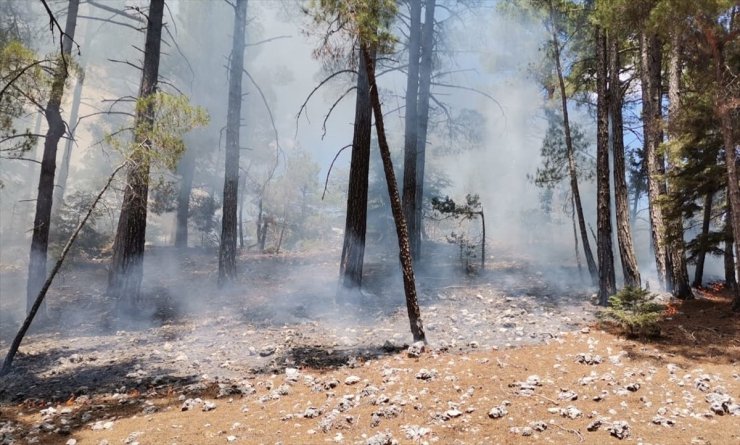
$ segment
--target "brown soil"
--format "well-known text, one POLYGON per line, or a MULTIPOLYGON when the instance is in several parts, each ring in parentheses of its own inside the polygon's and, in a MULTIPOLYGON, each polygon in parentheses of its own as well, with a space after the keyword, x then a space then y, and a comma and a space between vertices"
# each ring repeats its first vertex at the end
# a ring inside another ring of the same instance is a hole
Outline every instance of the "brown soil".
POLYGON ((620 442, 607 431, 613 422, 627 421, 630 431, 627 442, 649 444, 740 444, 740 423, 737 416, 711 414, 706 395, 721 391, 740 403, 740 338, 737 315, 730 314, 729 297, 718 289, 707 289, 699 293, 700 299, 675 306, 676 313, 662 325, 663 337, 652 341, 627 339, 593 325, 571 333, 557 333, 539 345, 479 349, 461 352, 426 351, 418 358, 409 358, 405 352, 339 367, 301 368, 296 381, 291 383, 284 372, 245 375, 255 394, 217 397, 218 388, 212 384, 183 386, 160 385, 143 394, 136 392, 106 396, 81 397, 56 406, 60 410, 68 407, 70 413, 49 415, 45 422, 39 408, 46 406, 0 405, 1 425, 12 425, 19 433, 47 423, 53 429, 68 424, 68 436, 52 432, 33 435, 42 444, 63 444, 73 437, 79 444, 124 443, 157 444, 263 444, 364 443, 377 433, 388 432, 400 443, 462 444, 467 443, 510 443, 595 444, 620 442), (197 398, 217 405, 205 413, 200 405, 182 412, 183 398, 197 398), (536 375, 540 383, 529 396, 520 395, 517 383, 536 375), (525 436, 511 429, 527 427, 540 420, 547 428, 525 436), (509 400, 504 417, 489 419, 489 410, 509 400), (599 364, 577 363, 577 355, 585 353, 602 357, 599 364), (573 405, 583 414, 573 419, 561 415, 559 411, 573 405), (562 390, 575 391, 577 400, 560 400, 562 390), (94 430, 97 421, 113 421, 111 429, 94 430), (664 427, 653 422, 659 414, 675 424, 664 427), (416 378, 421 369, 431 370, 431 380, 416 378), (586 426, 600 418, 602 426, 591 433, 586 426), (304 416, 311 406, 321 413, 311 419, 304 416), (384 411, 377 425, 373 426, 373 414, 384 411), (356 384, 345 384, 348 376, 360 377, 356 384), (331 379, 339 380, 335 388, 324 389, 331 379), (148 405, 156 406, 156 412, 143 414, 148 405), (603 391, 607 394, 600 402, 592 399, 603 391), (336 408, 334 423, 326 420, 336 408))

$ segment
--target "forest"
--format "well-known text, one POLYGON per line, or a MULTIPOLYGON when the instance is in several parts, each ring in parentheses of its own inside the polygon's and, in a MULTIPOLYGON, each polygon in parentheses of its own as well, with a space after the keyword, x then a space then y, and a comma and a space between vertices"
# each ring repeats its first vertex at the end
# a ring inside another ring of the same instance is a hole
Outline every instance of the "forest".
POLYGON ((740 285, 740 181, 740 2, 725 0, 0 0, 0 444, 63 444, 344 443, 365 445, 499 443, 656 443, 731 444, 740 437, 740 285))

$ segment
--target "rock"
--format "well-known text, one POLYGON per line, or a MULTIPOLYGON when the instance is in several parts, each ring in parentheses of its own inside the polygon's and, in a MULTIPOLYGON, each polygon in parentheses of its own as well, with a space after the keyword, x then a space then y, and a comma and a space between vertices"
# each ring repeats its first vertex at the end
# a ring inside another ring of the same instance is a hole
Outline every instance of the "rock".
POLYGON ((298 369, 292 368, 287 368, 285 369, 286 381, 295 383, 299 380, 300 374, 298 369))
POLYGON ((593 432, 598 430, 602 425, 602 421, 600 419, 596 419, 588 424, 586 428, 588 432, 593 432))
POLYGON ((525 436, 529 436, 533 435, 533 430, 532 428, 527 426, 521 429, 521 435, 527 437, 525 436))
POLYGON ((547 425, 548 424, 543 421, 533 421, 535 422, 530 422, 529 426, 535 431, 542 432, 546 430, 547 429, 547 425))
POLYGON ((361 381, 360 377, 356 376, 352 375, 354 376, 350 376, 345 379, 345 384, 348 385, 353 385, 361 381))
POLYGON ((652 424, 660 425, 668 427, 676 425, 674 420, 664 417, 660 415, 656 415, 652 420, 652 424))
POLYGON ((608 432, 613 436, 621 440, 626 438, 630 436, 630 427, 628 423, 624 421, 616 421, 608 428, 608 432))
POLYGON ((425 427, 414 425, 408 425, 400 427, 405 433, 407 439, 417 442, 425 436, 431 432, 431 429, 425 427))
POLYGON ((408 357, 413 358, 418 358, 423 353, 425 349, 425 345, 423 341, 419 341, 414 343, 408 347, 407 352, 408 357))
POLYGON ((313 407, 308 407, 304 412, 302 416, 305 418, 313 418, 317 417, 321 414, 321 410, 317 408, 313 407))
POLYGON ((560 414, 562 417, 566 417, 571 419, 575 419, 582 416, 582 412, 574 406, 573 407, 572 405, 565 408, 561 408, 560 410, 560 414))
POLYGON ((416 379, 425 380, 430 380, 436 376, 437 375, 437 371, 435 369, 429 370, 426 369, 422 367, 416 375, 416 379))
POLYGON ((272 346, 263 346, 258 353, 260 357, 267 357, 273 355, 276 351, 276 347, 272 346))
POLYGON ((455 418, 460 417, 463 413, 459 410, 455 408, 454 408, 445 412, 445 416, 446 416, 449 418, 455 418))
POLYGON ((203 401, 199 398, 191 399, 193 398, 189 398, 185 400, 181 406, 181 411, 187 411, 193 409, 195 406, 203 404, 203 401))
POLYGON ((527 379, 525 383, 529 385, 536 386, 541 386, 541 378, 537 375, 530 375, 527 379))
POLYGON ((700 436, 692 438, 690 444, 693 445, 711 445, 711 442, 707 440, 700 436))
POLYGON ((209 401, 206 401, 203 405, 202 410, 205 412, 211 411, 215 409, 217 405, 213 402, 209 401))
POLYGON ((603 360, 601 356, 597 355, 592 355, 588 353, 579 353, 576 357, 575 363, 578 363, 590 365, 594 365, 602 363, 603 360))
POLYGON ((627 385, 625 388, 626 389, 631 392, 635 392, 639 389, 641 385, 639 383, 635 382, 627 385))
POLYGON ((488 417, 492 419, 497 419, 502 417, 509 413, 504 405, 499 405, 501 406, 493 407, 488 413, 488 417))
POLYGON ((397 445, 398 443, 393 437, 390 432, 383 432, 370 437, 365 441, 365 445, 397 445))
POLYGON ((573 401, 578 399, 578 395, 574 391, 561 389, 559 394, 558 395, 558 399, 561 400, 569 401, 573 401))
POLYGON ((66 443, 66 445, 77 445, 77 440, 73 438, 70 438, 66 443))
POLYGON ((226 437, 226 439, 228 443, 232 443, 236 441, 236 436, 230 435, 226 437))

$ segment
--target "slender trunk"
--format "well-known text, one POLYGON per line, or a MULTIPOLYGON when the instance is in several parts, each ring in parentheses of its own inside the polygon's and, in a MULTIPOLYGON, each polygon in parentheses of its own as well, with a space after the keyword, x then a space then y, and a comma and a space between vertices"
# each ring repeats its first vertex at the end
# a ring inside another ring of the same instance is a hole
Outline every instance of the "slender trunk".
POLYGON ((705 261, 707 250, 707 241, 709 234, 711 219, 711 215, 714 192, 710 192, 705 195, 703 210, 702 230, 700 237, 701 240, 697 256, 694 279, 692 286, 698 288, 702 286, 703 282, 703 276, 705 261))
POLYGON ((181 176, 180 187, 177 200, 176 222, 175 243, 175 247, 180 248, 186 248, 188 245, 188 228, 189 206, 195 167, 195 155, 191 150, 187 150, 179 164, 179 172, 181 176))
POLYGON ((47 292, 51 285, 53 280, 61 267, 68 253, 80 232, 87 222, 98 203, 109 187, 116 174, 123 168, 123 163, 113 171, 104 186, 98 194, 85 215, 77 225, 75 230, 65 244, 63 248, 60 256, 49 275, 39 290, 29 311, 25 319, 11 345, 0 369, 0 376, 4 376, 11 371, 14 358, 22 341, 31 325, 35 316, 42 305, 47 292))
MULTIPOLYGON (((59 141, 65 132, 65 125, 60 112, 60 107, 64 91, 65 82, 68 76, 67 68, 68 62, 59 61, 56 67, 50 95, 45 111, 48 128, 44 142, 44 148, 39 179, 27 280, 27 311, 30 311, 38 294, 46 279, 48 242, 54 190, 57 150, 59 141)), ((69 0, 63 45, 62 57, 69 59, 71 52, 75 31, 79 5, 79 0, 69 0)), ((45 316, 45 307, 41 306, 41 312, 45 316)))
POLYGON ((261 196, 258 205, 258 215, 256 223, 256 229, 257 245, 263 245, 262 240, 263 205, 263 200, 261 196))
POLYGON ((577 168, 573 143, 568 112, 567 101, 567 95, 562 67, 560 59, 560 45, 559 40, 555 26, 555 16, 552 4, 550 4, 550 13, 551 33, 556 71, 558 79, 563 117, 563 122, 568 162, 568 166, 571 190, 575 204, 575 208, 578 219, 578 223, 585 256, 592 284, 596 285, 598 283, 599 275, 598 269, 591 250, 581 201, 577 175, 577 168))
POLYGON ((407 309, 411 331, 414 341, 421 341, 426 342, 416 291, 413 262, 410 250, 409 235, 403 213, 402 205, 393 167, 389 148, 384 128, 383 117, 375 76, 375 70, 374 61, 371 54, 365 46, 361 43, 361 52, 366 64, 366 69, 370 91, 370 97, 375 119, 376 131, 388 189, 392 212, 394 218, 398 240, 400 258, 407 309))
POLYGON ((428 129, 431 82, 434 42, 434 19, 436 4, 436 0, 425 0, 425 19, 422 28, 421 55, 418 108, 418 120, 419 124, 417 146, 416 188, 415 197, 416 201, 415 210, 416 230, 412 234, 412 243, 416 245, 416 256, 421 257, 421 237, 424 232, 423 217, 423 206, 426 150, 428 129))
POLYGON ((583 281, 583 272, 582 265, 580 257, 578 235, 576 219, 575 212, 575 205, 572 193, 571 195, 571 212, 572 224, 574 240, 575 257, 579 274, 581 281, 583 281))
MULTIPOLYGON (((683 220, 682 211, 677 211, 675 215, 667 221, 666 228, 668 232, 667 240, 670 247, 668 251, 671 266, 672 292, 675 297, 681 299, 693 299, 694 295, 691 288, 685 252, 683 220)), ((681 50, 680 39, 677 33, 673 33, 669 62, 669 119, 675 119, 680 109, 680 101, 681 87, 680 83, 681 71, 681 50)), ((668 182, 668 192, 673 193, 675 187, 668 182)), ((666 165, 669 172, 674 168, 670 160, 666 165)), ((671 131, 669 135, 673 138, 679 137, 671 131)))
POLYGON ((735 259, 733 250, 734 242, 734 235, 732 225, 731 211, 728 204, 728 209, 725 216, 724 239, 724 256, 725 287, 735 293, 737 286, 735 263, 735 259))
POLYGON ((484 212, 481 210, 480 214, 481 218, 482 231, 481 250, 481 271, 483 272, 485 269, 486 247, 486 229, 484 212))
POLYGON ((237 214, 238 189, 239 173, 239 158, 240 152, 239 141, 242 95, 242 77, 244 66, 245 32, 246 24, 247 0, 236 0, 232 47, 229 69, 229 85, 226 136, 225 163, 225 172, 223 194, 222 219, 222 229, 220 242, 219 257, 218 286, 221 286, 236 279, 237 214))
POLYGON ((84 71, 78 76, 73 95, 73 99, 69 122, 69 138, 66 142, 58 177, 54 200, 54 208, 52 213, 56 213, 59 206, 63 205, 68 178, 72 150, 74 146, 75 128, 77 123, 85 74, 84 71))
POLYGON ((641 281, 635 253, 630 222, 627 186, 625 175, 625 151, 623 135, 623 118, 622 114, 623 100, 622 87, 619 77, 621 64, 619 58, 619 41, 615 38, 610 41, 609 49, 610 79, 610 112, 611 116, 614 168, 615 206, 618 244, 625 286, 640 288, 641 281))
POLYGON ((239 191, 239 198, 238 221, 238 227, 239 245, 240 249, 243 249, 245 245, 244 238, 244 231, 243 216, 245 203, 246 189, 246 174, 241 176, 239 191))
POLYGON ((662 156, 657 152, 661 142, 660 133, 660 99, 661 95, 660 78, 661 54, 658 36, 641 33, 641 68, 640 72, 642 87, 642 114, 645 151, 644 157, 647 167, 647 178, 649 209, 653 247, 659 284, 661 288, 666 288, 666 261, 665 230, 662 211, 660 204, 662 173, 662 156))
POLYGON ((411 246, 411 252, 414 259, 418 259, 417 231, 416 208, 417 151, 419 123, 418 116, 419 66, 421 29, 421 0, 409 0, 410 12, 410 21, 408 45, 409 56, 405 108, 404 162, 403 183, 403 197, 402 201, 405 218, 408 224, 411 246))
POLYGON ((596 55, 597 59, 596 76, 597 106, 597 249, 599 272, 599 304, 607 306, 609 297, 616 293, 616 285, 612 243, 609 154, 609 105, 611 97, 607 88, 608 70, 607 38, 604 29, 596 28, 596 55))
MULTIPOLYGON (((132 157, 132 165, 128 168, 126 184, 113 250, 113 256, 108 279, 108 292, 116 301, 120 309, 129 312, 135 310, 140 300, 140 290, 143 273, 150 163, 149 154, 151 142, 140 135, 147 132, 141 130, 151 128, 154 122, 154 106, 151 102, 148 107, 137 111, 134 124, 136 131, 136 147, 132 157)), ((158 79, 164 0, 150 0, 144 56, 144 62, 139 94, 139 99, 145 99, 156 93, 158 79)))
POLYGON ((340 264, 340 279, 345 288, 357 288, 361 286, 363 269, 367 219, 368 181, 370 157, 372 116, 372 108, 365 62, 362 54, 358 52, 358 71, 354 129, 347 200, 345 230, 342 254, 340 264))

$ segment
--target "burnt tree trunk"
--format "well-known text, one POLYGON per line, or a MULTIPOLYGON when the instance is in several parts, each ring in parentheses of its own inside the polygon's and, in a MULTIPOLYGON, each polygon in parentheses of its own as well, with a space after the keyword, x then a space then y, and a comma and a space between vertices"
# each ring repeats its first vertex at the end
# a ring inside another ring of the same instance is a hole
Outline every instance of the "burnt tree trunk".
POLYGON ((361 52, 366 64, 366 70, 370 91, 370 98, 374 113, 376 130, 388 191, 398 239, 400 260, 403 278, 405 296, 411 331, 414 341, 421 341, 426 342, 417 296, 415 282, 413 262, 411 255, 408 230, 405 221, 399 192, 392 163, 390 152, 384 128, 383 117, 375 75, 374 61, 368 49, 361 43, 361 52))
POLYGON ((607 39, 604 29, 596 28, 596 80, 597 102, 597 251, 599 271, 599 305, 608 305, 608 298, 616 293, 616 285, 612 243, 612 235, 610 193, 609 142, 609 104, 612 97, 607 90, 608 68, 607 39))
POLYGON ((419 61, 421 46, 421 0, 409 0, 410 20, 408 44, 408 50, 409 56, 405 103, 404 163, 403 180, 403 192, 402 201, 405 218, 407 222, 410 236, 411 252, 414 259, 418 259, 418 247, 416 234, 418 230, 416 216, 416 191, 417 169, 418 133, 419 128, 418 115, 419 77, 419 61))
POLYGON ((592 284, 597 285, 599 278, 599 273, 590 245, 581 200, 578 182, 576 162, 568 112, 566 87, 560 57, 560 44, 557 32, 553 5, 550 3, 550 12, 551 34, 553 50, 553 55, 559 87, 563 117, 563 123, 567 154, 571 191, 575 205, 575 209, 578 220, 579 230, 586 260, 592 284))
POLYGON ((431 90, 431 83, 434 42, 434 19, 436 4, 436 0, 425 0, 425 19, 422 27, 421 56, 419 75, 418 120, 417 156, 415 202, 415 215, 416 227, 411 236, 412 245, 416 245, 416 258, 421 257, 421 238, 424 231, 423 222, 423 206, 425 171, 425 164, 431 90))
POLYGON ((622 110, 624 98, 621 83, 619 79, 620 70, 619 47, 618 39, 614 38, 609 43, 609 59, 610 71, 609 75, 610 111, 611 116, 614 169, 615 206, 618 244, 625 286, 640 288, 641 280, 634 248, 630 220, 627 185, 625 175, 625 151, 623 135, 623 119, 622 110))
POLYGON ((244 235, 244 225, 243 218, 245 202, 246 192, 246 180, 247 178, 246 173, 240 176, 239 197, 238 220, 238 226, 239 248, 243 250, 245 246, 244 235))
POLYGON ((240 152, 239 141, 242 95, 242 75, 244 67, 245 34, 246 22, 247 0, 236 0, 233 37, 229 69, 229 85, 226 136, 224 188, 223 189, 222 226, 219 254, 218 285, 221 286, 236 279, 237 216, 239 169, 239 158, 240 152))
MULTIPOLYGON (((67 67, 69 63, 61 60, 57 64, 52 84, 50 96, 45 111, 48 128, 44 142, 44 148, 39 178, 27 279, 27 311, 30 311, 47 275, 47 256, 50 225, 54 191, 57 150, 59 141, 65 132, 65 124, 60 113, 60 108, 64 90, 65 82, 68 76, 67 67)), ((62 58, 70 58, 75 31, 79 5, 79 0, 69 0, 63 42, 62 58)), ((41 306, 41 314, 45 316, 45 307, 41 306)))
MULTIPOLYGON (((706 243, 709 233, 711 218, 711 214, 714 194, 710 192, 705 195, 703 208, 703 212, 701 236, 702 241, 700 247, 697 257, 694 278, 692 285, 697 288, 702 286, 703 282, 703 276, 706 254, 707 252, 706 243)), ((734 274, 734 267, 732 269, 734 274)))
MULTIPOLYGON (((666 228, 668 232, 667 242, 670 247, 668 252, 670 256, 672 293, 678 299, 694 299, 690 283, 685 252, 683 219, 682 212, 678 211, 667 221, 666 228)), ((680 83, 681 71, 681 48, 679 35, 674 33, 672 40, 672 46, 669 59, 669 86, 668 90, 669 102, 669 119, 675 119, 680 109, 680 101, 681 87, 680 83)), ((669 160, 667 167, 669 171, 674 168, 669 160)), ((674 188, 671 184, 667 184, 670 193, 674 188)), ((675 133, 670 137, 679 137, 675 133)))
POLYGON ((663 158, 659 154, 658 149, 661 142, 660 132, 661 100, 661 87, 660 83, 661 63, 661 52, 659 38, 655 35, 648 35, 643 32, 640 37, 641 64, 640 71, 642 90, 642 112, 644 143, 645 150, 644 158, 647 168, 648 201, 652 240, 659 286, 665 289, 667 282, 667 273, 665 235, 665 229, 662 210, 660 204, 661 188, 659 183, 663 180, 663 158))
POLYGON ((187 150, 180 162, 178 168, 181 178, 177 201, 175 241, 175 247, 180 248, 184 248, 188 247, 188 229, 189 207, 195 168, 195 155, 192 150, 187 150))
MULTIPOLYGON (((108 278, 108 292, 116 301, 120 309, 127 311, 135 310, 140 301, 140 290, 143 273, 150 163, 149 154, 151 142, 145 139, 141 140, 141 129, 152 128, 154 117, 153 102, 148 107, 138 110, 135 118, 136 140, 137 147, 134 152, 127 173, 126 185, 113 248, 113 256, 108 278)), ((164 5, 164 0, 151 0, 148 15, 143 70, 138 99, 145 99, 156 93, 158 78, 164 5)))
POLYGON ((368 183, 371 141, 372 111, 367 73, 363 55, 358 52, 358 71, 354 129, 347 200, 345 229, 343 247, 340 265, 340 280, 345 288, 361 288, 364 259, 367 219, 368 183))
POLYGON ((78 119, 84 80, 84 70, 78 76, 73 95, 73 99, 69 122, 69 139, 66 141, 56 186, 53 206, 54 208, 53 213, 56 214, 57 209, 64 204, 64 197, 66 190, 72 151, 74 146, 75 127, 78 119))

